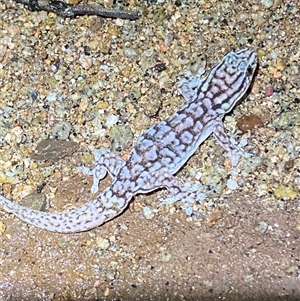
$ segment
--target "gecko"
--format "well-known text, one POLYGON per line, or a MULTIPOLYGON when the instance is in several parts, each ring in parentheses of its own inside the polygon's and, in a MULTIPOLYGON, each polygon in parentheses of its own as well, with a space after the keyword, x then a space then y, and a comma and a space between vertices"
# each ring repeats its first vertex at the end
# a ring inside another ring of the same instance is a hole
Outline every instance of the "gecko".
POLYGON ((99 188, 99 183, 108 173, 112 180, 112 184, 101 192, 92 200, 77 208, 55 213, 38 211, 18 204, 0 195, 0 206, 20 219, 39 228, 60 233, 73 233, 85 231, 101 225, 121 214, 135 195, 148 193, 165 187, 170 193, 161 204, 170 204, 181 200, 187 214, 191 215, 193 211, 191 205, 197 196, 194 191, 181 186, 174 175, 178 172, 199 147, 202 142, 212 134, 220 145, 224 148, 231 160, 233 166, 237 166, 240 156, 246 154, 229 137, 225 132, 223 122, 224 115, 230 112, 236 104, 245 94, 250 86, 258 64, 256 51, 248 48, 235 51, 231 51, 225 55, 221 61, 213 67, 206 77, 200 78, 205 72, 202 67, 195 76, 189 71, 184 73, 177 86, 178 91, 185 99, 185 105, 166 119, 152 126, 142 134, 126 160, 113 153, 108 151, 99 156, 93 169, 82 167, 82 171, 93 176, 93 184, 91 191, 95 194, 99 188))

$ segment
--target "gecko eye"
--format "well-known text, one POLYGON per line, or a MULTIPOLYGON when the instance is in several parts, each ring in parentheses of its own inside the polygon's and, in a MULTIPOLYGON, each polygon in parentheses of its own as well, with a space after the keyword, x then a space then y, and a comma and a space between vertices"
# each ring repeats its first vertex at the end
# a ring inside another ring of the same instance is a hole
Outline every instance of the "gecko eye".
POLYGON ((252 65, 251 67, 250 64, 247 68, 247 75, 250 76, 252 75, 253 71, 252 65))

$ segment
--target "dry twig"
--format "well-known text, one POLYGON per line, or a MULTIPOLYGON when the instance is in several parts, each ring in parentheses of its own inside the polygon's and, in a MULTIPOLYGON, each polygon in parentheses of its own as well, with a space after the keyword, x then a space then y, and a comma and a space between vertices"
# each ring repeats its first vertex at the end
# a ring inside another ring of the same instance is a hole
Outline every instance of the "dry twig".
POLYGON ((16 2, 21 3, 27 6, 29 10, 34 11, 43 11, 52 12, 62 17, 74 17, 78 15, 95 15, 103 17, 112 18, 117 18, 133 20, 139 18, 139 14, 136 12, 131 12, 123 11, 119 10, 107 9, 102 6, 78 5, 74 5, 68 4, 62 1, 56 0, 15 0, 16 2))

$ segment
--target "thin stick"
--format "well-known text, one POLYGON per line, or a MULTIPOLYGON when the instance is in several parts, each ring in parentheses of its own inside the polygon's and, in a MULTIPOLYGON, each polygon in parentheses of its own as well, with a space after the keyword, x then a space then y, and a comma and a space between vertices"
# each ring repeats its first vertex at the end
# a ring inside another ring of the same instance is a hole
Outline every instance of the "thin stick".
POLYGON ((68 4, 62 1, 56 0, 14 0, 18 3, 23 4, 27 6, 29 10, 34 11, 43 11, 52 12, 64 18, 69 17, 74 17, 78 15, 96 15, 101 17, 112 18, 118 18, 132 20, 139 18, 138 12, 131 12, 111 9, 107 9, 101 6, 78 5, 74 5, 68 4))

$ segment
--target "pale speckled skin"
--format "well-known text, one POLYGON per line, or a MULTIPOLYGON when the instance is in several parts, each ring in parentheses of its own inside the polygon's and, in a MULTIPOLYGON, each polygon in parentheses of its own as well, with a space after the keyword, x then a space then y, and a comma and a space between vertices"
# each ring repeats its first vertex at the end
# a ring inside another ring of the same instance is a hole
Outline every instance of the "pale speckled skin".
POLYGON ((188 71, 178 85, 178 90, 186 100, 186 104, 179 110, 165 120, 153 126, 143 133, 126 161, 109 152, 103 154, 99 159, 94 169, 90 170, 84 167, 81 170, 95 177, 92 192, 98 191, 98 184, 108 171, 113 180, 112 185, 99 194, 97 198, 80 207, 60 213, 50 213, 42 212, 21 206, 0 195, 0 204, 5 210, 14 214, 24 221, 37 227, 55 232, 68 233, 85 231, 100 225, 114 218, 123 212, 132 198, 137 194, 144 194, 164 187, 168 189, 170 196, 164 203, 168 204, 182 200, 188 215, 193 212, 189 204, 191 200, 196 198, 194 192, 188 191, 179 185, 174 175, 194 153, 202 142, 212 133, 225 150, 229 153, 233 165, 237 165, 239 157, 243 152, 233 144, 225 133, 222 121, 225 114, 231 111, 235 104, 245 93, 250 86, 257 63, 256 53, 248 48, 238 51, 228 53, 219 64, 218 63, 202 81, 199 76, 203 74, 203 68, 199 71, 198 76, 193 76, 188 71))

